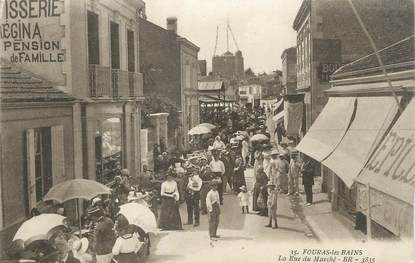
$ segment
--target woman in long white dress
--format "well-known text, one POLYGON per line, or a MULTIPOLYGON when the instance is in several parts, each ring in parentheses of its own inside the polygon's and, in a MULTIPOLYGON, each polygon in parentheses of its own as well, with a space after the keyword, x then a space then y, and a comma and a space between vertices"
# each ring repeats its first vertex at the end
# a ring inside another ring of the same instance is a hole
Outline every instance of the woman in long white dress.
POLYGON ((159 227, 163 230, 182 230, 182 224, 179 211, 178 203, 180 196, 178 189, 177 183, 174 181, 173 176, 169 174, 166 181, 162 183, 161 188, 161 207, 159 221, 159 227))

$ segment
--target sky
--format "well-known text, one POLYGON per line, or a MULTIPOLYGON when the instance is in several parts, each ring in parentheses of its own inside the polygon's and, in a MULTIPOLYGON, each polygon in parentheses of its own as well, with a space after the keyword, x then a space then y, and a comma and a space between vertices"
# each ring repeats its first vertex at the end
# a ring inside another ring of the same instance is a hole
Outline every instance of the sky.
MULTIPOLYGON (((216 27, 219 26, 219 34, 216 54, 223 54, 226 50, 226 23, 229 22, 239 47, 243 54, 244 58, 245 69, 252 68, 254 72, 259 73, 265 72, 269 73, 277 69, 281 70, 281 55, 283 50, 296 44, 296 33, 292 27, 294 19, 303 0, 146 0, 146 14, 148 20, 164 28, 166 27, 166 18, 171 16, 178 17, 178 34, 200 47, 198 59, 206 59, 208 64, 208 70, 211 71, 211 61, 214 51, 216 32, 216 27)), ((229 50, 233 53, 237 50, 229 33, 229 50)))

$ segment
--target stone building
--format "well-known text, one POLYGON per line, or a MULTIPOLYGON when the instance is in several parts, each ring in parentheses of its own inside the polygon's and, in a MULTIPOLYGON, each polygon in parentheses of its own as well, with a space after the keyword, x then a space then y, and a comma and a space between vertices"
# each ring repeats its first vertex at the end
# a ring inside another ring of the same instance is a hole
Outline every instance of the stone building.
MULTIPOLYGON (((95 180, 106 184, 111 183, 122 168, 127 168, 134 177, 140 170, 140 110, 142 98, 142 76, 139 72, 138 47, 139 40, 137 14, 143 13, 144 1, 112 0, 81 0, 77 1, 45 1, 54 16, 28 18, 24 20, 4 17, 2 23, 17 23, 39 26, 39 33, 30 38, 31 43, 36 42, 53 48, 40 51, 26 50, 22 53, 16 45, 27 40, 27 36, 17 39, 11 37, 3 38, 1 43, 2 47, 11 46, 1 53, 1 58, 7 64, 1 69, 2 93, 8 93, 1 110, 2 115, 1 160, 2 170, 7 169, 8 174, 2 173, 2 182, 8 180, 8 185, 0 185, 1 192, 7 201, 0 202, 0 236, 3 241, 9 241, 10 235, 29 214, 31 208, 36 207, 43 211, 53 211, 54 207, 52 203, 42 202, 42 198, 50 187, 64 180, 83 178, 95 180), (45 166, 41 162, 48 159, 51 164, 45 166), (21 178, 18 182, 9 178, 21 178), (14 193, 10 193, 7 189, 13 189, 14 193), (12 199, 16 194, 21 197, 12 199), (32 94, 34 98, 28 98, 32 94)), ((74 218, 73 205, 69 202, 64 204, 70 218, 74 218)))
POLYGON ((212 74, 215 76, 224 77, 230 79, 241 79, 244 75, 244 59, 242 55, 242 52, 238 50, 233 54, 229 51, 225 52, 222 56, 214 56, 212 59, 212 74))
MULTIPOLYGON (((361 28, 347 0, 304 0, 294 20, 293 27, 297 34, 297 91, 304 94, 306 131, 309 128, 327 102, 327 97, 324 92, 329 86, 329 76, 342 65, 364 56, 372 51, 367 38, 361 28)), ((413 17, 414 13, 413 1, 407 0, 400 1, 378 0, 359 0, 353 1, 365 24, 374 39, 379 50, 405 37, 412 35, 414 31, 413 17)))
POLYGON ((296 93, 297 89, 297 72, 296 68, 297 58, 296 47, 291 47, 284 50, 281 56, 282 64, 282 82, 283 94, 292 94, 296 93))
POLYGON ((140 48, 139 46, 141 68, 144 75, 144 96, 154 95, 167 98, 174 103, 178 110, 181 112, 179 129, 175 131, 170 129, 166 141, 172 147, 181 147, 186 145, 188 141, 187 134, 189 129, 199 124, 199 107, 197 87, 197 78, 199 70, 197 56, 199 49, 195 44, 177 34, 177 19, 173 17, 167 19, 167 24, 165 29, 145 19, 140 18, 140 48))
POLYGON ((372 53, 342 67, 332 75, 331 88, 326 91, 330 100, 300 143, 296 148, 321 163, 323 176, 328 177, 328 191, 333 210, 344 216, 345 222, 351 222, 350 226, 374 238, 408 239, 413 236, 414 168, 414 143, 412 139, 415 134, 413 118, 415 113, 414 84, 414 36, 409 36, 379 51, 379 55, 383 61, 388 77, 386 78, 378 64, 376 55, 372 53), (388 81, 392 83, 393 87, 389 86, 388 81))
POLYGON ((199 71, 198 76, 201 77, 207 76, 207 61, 205 60, 198 60, 199 71))

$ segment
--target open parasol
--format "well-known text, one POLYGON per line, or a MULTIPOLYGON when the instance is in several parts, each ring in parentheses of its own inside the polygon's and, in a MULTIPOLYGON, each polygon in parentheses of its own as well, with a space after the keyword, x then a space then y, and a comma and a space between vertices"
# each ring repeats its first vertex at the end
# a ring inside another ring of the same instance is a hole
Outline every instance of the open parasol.
POLYGON ((251 137, 250 141, 252 142, 259 141, 266 141, 270 139, 265 135, 263 134, 255 134, 255 135, 251 137))
POLYGON ((211 129, 207 128, 209 127, 203 126, 197 126, 193 127, 190 131, 189 129, 188 135, 198 135, 207 134, 211 132, 211 129))
POLYGON ((211 129, 211 130, 216 128, 216 126, 210 123, 201 123, 195 127, 199 126, 203 126, 208 128, 211 129))
POLYGON ((38 240, 47 240, 48 234, 51 230, 59 226, 63 226, 65 221, 66 217, 56 214, 48 214, 44 213, 46 214, 41 214, 33 217, 25 221, 20 227, 17 231, 12 241, 19 240, 23 240, 26 246, 32 242, 38 240))
MULTIPOLYGON (((92 180, 82 179, 74 179, 65 181, 54 186, 50 189, 43 199, 45 201, 50 200, 54 200, 58 202, 63 203, 70 200, 77 199, 81 199, 90 200, 98 195, 103 194, 111 194, 111 189, 108 187, 102 184, 92 180)), ((76 202, 76 207, 79 218, 79 230, 81 235, 81 221, 78 202, 76 202)))
POLYGON ((126 203, 128 204, 121 205, 119 213, 126 217, 130 224, 138 226, 143 229, 146 233, 151 232, 157 232, 157 222, 155 217, 152 211, 147 207, 143 205, 136 203, 126 203))

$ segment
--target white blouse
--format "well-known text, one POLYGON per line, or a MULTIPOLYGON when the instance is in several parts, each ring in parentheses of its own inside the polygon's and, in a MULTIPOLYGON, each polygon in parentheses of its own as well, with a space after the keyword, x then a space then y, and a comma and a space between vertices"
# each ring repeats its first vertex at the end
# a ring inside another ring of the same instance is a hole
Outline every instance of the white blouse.
POLYGON ((161 188, 161 196, 165 196, 172 197, 173 194, 175 199, 177 201, 178 201, 180 196, 179 193, 177 185, 178 184, 174 181, 166 181, 162 183, 161 188))
POLYGON ((118 237, 113 247, 112 252, 113 255, 118 255, 121 253, 137 253, 140 248, 143 244, 143 242, 139 242, 138 235, 139 234, 135 233, 133 234, 129 234, 122 236, 118 237))

